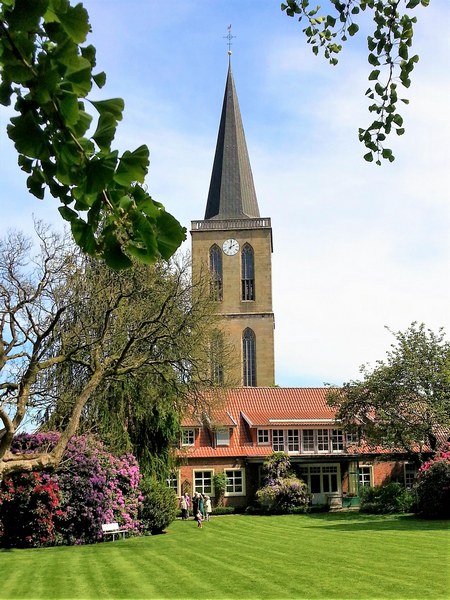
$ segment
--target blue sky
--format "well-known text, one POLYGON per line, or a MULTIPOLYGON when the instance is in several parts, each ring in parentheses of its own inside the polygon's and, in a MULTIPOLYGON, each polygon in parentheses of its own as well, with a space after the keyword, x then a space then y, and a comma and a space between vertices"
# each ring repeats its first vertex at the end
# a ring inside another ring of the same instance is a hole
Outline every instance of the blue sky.
MULTIPOLYGON (((420 57, 408 95, 412 103, 403 109, 407 134, 391 142, 397 161, 378 167, 363 162, 364 149, 357 140, 357 128, 370 123, 364 96, 369 68, 365 43, 369 22, 361 22, 361 35, 344 49, 338 67, 330 67, 324 59, 314 57, 295 20, 282 14, 279 1, 233 0, 89 0, 84 3, 89 13, 93 31, 88 41, 97 47, 98 69, 108 73, 105 89, 92 93, 92 99, 121 96, 125 99, 125 116, 119 127, 115 147, 132 150, 145 142, 150 148, 151 164, 147 181, 148 191, 189 229, 190 221, 203 218, 213 159, 228 62, 226 38, 228 25, 232 24, 232 64, 261 214, 272 219, 274 243, 273 274, 277 384, 299 386, 338 384, 358 376, 359 365, 382 359, 393 339, 384 326, 403 331, 414 320, 437 330, 441 325, 450 333, 450 200, 448 144, 450 133, 448 113, 450 84, 449 37, 438 33, 450 29, 450 5, 447 0, 433 0, 430 7, 419 9, 414 46, 420 57)), ((10 226, 32 232, 32 215, 61 226, 53 198, 38 201, 27 194, 24 174, 18 169, 16 156, 5 130, 10 111, 1 108, 0 163, 1 233, 10 226)))

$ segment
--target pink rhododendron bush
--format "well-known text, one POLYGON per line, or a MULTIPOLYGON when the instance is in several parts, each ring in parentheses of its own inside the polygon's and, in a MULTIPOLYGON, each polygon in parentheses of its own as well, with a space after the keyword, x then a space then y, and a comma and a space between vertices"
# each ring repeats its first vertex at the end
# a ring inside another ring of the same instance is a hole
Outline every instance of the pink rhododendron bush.
MULTIPOLYGON (((106 451, 102 443, 96 437, 85 435, 71 438, 60 465, 54 472, 20 473, 6 477, 0 484, 0 545, 4 547, 31 547, 61 544, 79 544, 95 542, 102 539, 102 523, 117 522, 123 528, 134 534, 140 533, 141 529, 138 517, 142 502, 142 497, 139 486, 140 472, 136 459, 130 454, 118 458, 106 451)), ((15 439, 13 449, 32 452, 53 446, 58 441, 59 433, 22 434, 15 439)))
POLYGON ((418 511, 420 515, 426 518, 450 518, 450 444, 448 449, 440 453, 433 459, 427 462, 419 469, 418 476, 418 481, 416 487, 418 506, 418 511))

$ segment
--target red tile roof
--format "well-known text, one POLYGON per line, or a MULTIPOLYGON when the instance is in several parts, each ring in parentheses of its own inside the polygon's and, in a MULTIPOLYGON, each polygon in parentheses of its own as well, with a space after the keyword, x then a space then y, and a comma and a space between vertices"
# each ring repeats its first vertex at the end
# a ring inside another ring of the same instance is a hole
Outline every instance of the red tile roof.
POLYGON ((250 430, 256 428, 273 428, 291 426, 318 426, 333 427, 335 411, 326 405, 326 395, 329 388, 284 388, 278 387, 262 388, 243 387, 224 390, 217 399, 217 391, 214 391, 217 408, 212 408, 210 414, 206 420, 213 427, 233 427, 234 431, 231 437, 229 446, 214 447, 213 436, 207 428, 201 427, 202 418, 189 416, 182 421, 183 427, 200 427, 200 436, 195 447, 184 447, 179 454, 191 457, 207 457, 246 456, 250 457, 267 456, 270 452, 270 446, 253 445, 250 430))
MULTIPOLYGON (((330 388, 242 387, 219 391, 216 389, 206 394, 205 403, 211 402, 212 406, 208 417, 188 416, 182 422, 183 427, 199 428, 199 435, 195 446, 183 447, 178 455, 192 458, 233 457, 263 457, 271 454, 271 446, 258 445, 252 441, 256 435, 256 429, 311 428, 317 427, 332 428, 335 421, 335 410, 327 405, 326 398, 330 388), (229 446, 215 446, 214 428, 232 428, 229 446)), ((361 444, 361 445, 348 447, 345 455, 384 454, 403 451, 361 444)), ((314 456, 305 453, 305 457, 314 456)))

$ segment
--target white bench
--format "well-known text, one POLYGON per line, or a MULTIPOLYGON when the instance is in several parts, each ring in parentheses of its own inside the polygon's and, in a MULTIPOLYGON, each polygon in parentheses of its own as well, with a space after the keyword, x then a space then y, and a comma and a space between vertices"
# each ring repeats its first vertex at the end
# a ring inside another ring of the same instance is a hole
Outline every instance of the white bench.
POLYGON ((121 533, 124 540, 127 529, 120 529, 118 524, 119 523, 115 522, 114 523, 102 524, 102 528, 103 536, 111 535, 114 542, 115 540, 115 536, 121 533))

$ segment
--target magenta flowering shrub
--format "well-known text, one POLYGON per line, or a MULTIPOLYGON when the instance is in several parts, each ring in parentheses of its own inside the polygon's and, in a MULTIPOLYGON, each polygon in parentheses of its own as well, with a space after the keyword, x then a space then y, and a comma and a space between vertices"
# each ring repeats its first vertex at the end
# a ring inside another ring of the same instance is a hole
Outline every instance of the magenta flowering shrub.
POLYGON ((445 519, 450 518, 450 444, 446 450, 441 452, 434 458, 426 463, 419 469, 416 487, 418 511, 420 515, 426 518, 436 518, 445 519))
POLYGON ((36 472, 14 474, 4 479, 0 484, 0 539, 3 547, 33 547, 53 545, 57 542, 58 536, 56 522, 64 516, 61 507, 61 494, 57 481, 48 474, 36 472))
MULTIPOLYGON (((139 533, 141 528, 138 518, 142 497, 139 486, 140 482, 140 472, 136 459, 130 454, 120 457, 115 457, 106 451, 101 441, 94 436, 77 436, 72 438, 67 447, 60 465, 52 476, 60 491, 61 500, 58 514, 53 515, 57 539, 66 544, 79 544, 93 542, 102 539, 102 523, 117 522, 131 533, 139 533)), ((32 452, 45 447, 51 448, 58 440, 59 433, 23 434, 16 438, 13 449, 32 452)))

